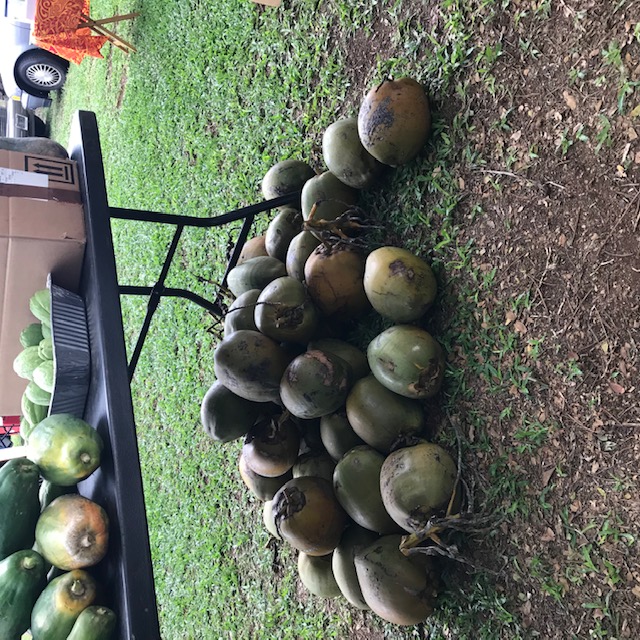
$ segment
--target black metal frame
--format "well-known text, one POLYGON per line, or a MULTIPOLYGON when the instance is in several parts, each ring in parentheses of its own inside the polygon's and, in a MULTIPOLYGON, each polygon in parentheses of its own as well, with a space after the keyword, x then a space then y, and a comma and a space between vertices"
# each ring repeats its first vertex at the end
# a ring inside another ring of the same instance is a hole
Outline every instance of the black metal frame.
POLYGON ((214 315, 222 317, 223 310, 218 300, 210 301, 186 289, 166 287, 165 282, 182 233, 185 227, 211 228, 225 225, 240 220, 244 221, 220 284, 224 286, 230 271, 236 264, 249 234, 256 215, 287 204, 299 205, 300 190, 275 198, 241 208, 216 216, 202 218, 191 216, 177 215, 124 208, 109 207, 110 218, 154 223, 175 225, 176 229, 169 247, 157 282, 151 287, 143 286, 119 285, 120 295, 140 295, 149 296, 145 317, 128 366, 128 378, 131 382, 155 312, 162 297, 181 297, 195 303, 214 315))
MULTIPOLYGON (((109 554, 91 570, 97 581, 105 587, 106 604, 117 613, 118 627, 115 636, 124 640, 155 639, 160 637, 153 573, 131 390, 127 375, 133 375, 132 362, 128 363, 120 302, 122 294, 149 295, 147 327, 161 297, 177 295, 192 301, 211 312, 218 310, 214 304, 186 291, 164 287, 164 281, 184 227, 189 226, 210 227, 244 219, 244 223, 227 268, 227 273, 239 255, 256 214, 297 199, 300 194, 293 194, 210 218, 193 218, 109 207, 96 117, 92 112, 78 111, 74 117, 70 142, 70 155, 77 163, 84 211, 87 240, 79 292, 85 302, 91 361, 91 375, 83 419, 96 428, 104 443, 101 465, 91 476, 79 484, 79 492, 98 503, 106 510, 110 521, 109 554), (177 225, 159 280, 154 287, 124 287, 119 285, 110 224, 114 218, 177 225)), ((138 353, 143 346, 139 339, 138 353)))

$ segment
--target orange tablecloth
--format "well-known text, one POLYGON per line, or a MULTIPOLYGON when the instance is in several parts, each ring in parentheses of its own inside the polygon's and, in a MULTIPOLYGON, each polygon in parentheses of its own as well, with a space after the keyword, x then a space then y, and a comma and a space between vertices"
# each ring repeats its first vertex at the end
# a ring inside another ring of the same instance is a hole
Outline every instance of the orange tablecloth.
POLYGON ((79 63, 88 55, 93 57, 102 58, 100 50, 107 40, 106 36, 94 35, 89 28, 77 28, 82 19, 82 15, 89 16, 89 0, 37 0, 33 31, 35 42, 40 47, 58 55, 72 62, 79 63))

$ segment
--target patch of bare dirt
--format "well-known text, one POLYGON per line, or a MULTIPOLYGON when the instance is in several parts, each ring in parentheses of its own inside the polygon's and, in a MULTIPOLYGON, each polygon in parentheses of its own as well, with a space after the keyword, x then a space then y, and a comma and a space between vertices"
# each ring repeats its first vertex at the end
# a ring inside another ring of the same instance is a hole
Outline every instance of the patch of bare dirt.
MULTIPOLYGON (((498 18, 478 27, 476 46, 501 44, 501 53, 487 74, 471 72, 465 97, 455 108, 470 113, 468 138, 460 143, 481 154, 484 162, 456 166, 464 197, 457 213, 462 231, 461 242, 472 238, 479 250, 474 266, 484 273, 495 271, 491 294, 480 301, 479 314, 501 311, 504 332, 516 332, 518 351, 500 363, 507 369, 516 357, 535 372, 527 395, 514 384, 506 396, 487 393, 487 381, 470 379, 476 390, 473 406, 460 406, 460 416, 470 411, 483 415, 494 452, 507 456, 506 467, 525 480, 531 511, 512 516, 500 536, 481 541, 475 555, 480 563, 497 572, 497 587, 506 593, 528 631, 542 638, 640 637, 640 565, 638 560, 640 445, 639 369, 640 321, 640 91, 631 89, 640 81, 640 42, 634 30, 640 10, 638 2, 560 0, 549 4, 546 14, 542 3, 514 0, 498 18), (523 415, 534 416, 537 427, 549 433, 526 455, 512 456, 523 415), (507 418, 497 419, 506 407, 511 408, 507 418), (483 213, 471 216, 479 204, 483 213)), ((369 72, 376 53, 387 55, 391 36, 381 13, 375 36, 361 34, 343 45, 353 81, 353 107, 370 83, 369 72)), ((496 457, 481 456, 469 462, 490 485, 490 468, 496 457)), ((430 7, 415 2, 416 15, 430 21, 430 7)), ((464 434, 473 443, 473 426, 464 434)), ((455 113, 443 113, 451 122, 455 113)))

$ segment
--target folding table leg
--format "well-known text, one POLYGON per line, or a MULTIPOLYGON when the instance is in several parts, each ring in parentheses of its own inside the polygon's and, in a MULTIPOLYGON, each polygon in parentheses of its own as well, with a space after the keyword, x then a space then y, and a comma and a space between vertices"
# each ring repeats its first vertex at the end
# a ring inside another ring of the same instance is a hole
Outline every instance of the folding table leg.
POLYGON ((243 219, 243 225, 230 258, 221 284, 225 283, 229 272, 235 265, 253 224, 256 214, 270 210, 286 204, 293 204, 299 206, 301 192, 297 191, 276 198, 228 212, 222 215, 204 218, 113 207, 109 207, 111 218, 177 225, 176 229, 157 282, 153 287, 144 287, 120 285, 119 292, 123 295, 144 295, 149 296, 145 318, 128 366, 129 383, 132 379, 153 317, 162 296, 182 297, 196 303, 214 315, 223 317, 223 310, 217 299, 211 302, 187 290, 165 287, 164 284, 180 238, 185 226, 204 228, 222 226, 234 221, 243 219))

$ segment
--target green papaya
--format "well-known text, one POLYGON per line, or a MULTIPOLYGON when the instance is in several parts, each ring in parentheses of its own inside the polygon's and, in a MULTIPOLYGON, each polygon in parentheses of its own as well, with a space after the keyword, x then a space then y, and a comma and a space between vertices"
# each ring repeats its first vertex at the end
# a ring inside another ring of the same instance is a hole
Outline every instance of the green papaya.
POLYGON ((17 458, 6 463, 0 469, 0 561, 18 550, 28 549, 34 544, 36 523, 40 514, 40 503, 38 498, 39 470, 36 464, 26 458, 17 458))
POLYGON ((36 367, 33 372, 33 381, 42 389, 50 393, 53 393, 55 381, 55 365, 53 360, 44 360, 41 364, 36 367))
POLYGON ((93 603, 96 596, 97 586, 95 580, 85 570, 73 570, 53 579, 40 594, 32 610, 30 628, 33 640, 66 640, 81 612, 93 603))
POLYGON ((39 350, 38 353, 42 360, 46 361, 53 360, 53 345, 52 338, 51 337, 47 338, 43 338, 38 346, 39 350))
POLYGON ((25 379, 33 380, 33 371, 44 361, 39 355, 39 345, 24 348, 13 361, 13 369, 18 376, 25 379))
POLYGON ((37 383, 31 380, 24 391, 28 399, 33 403, 37 405, 41 405, 47 407, 51 404, 51 393, 39 387, 37 383))
POLYGON ((34 426, 41 422, 47 415, 48 411, 48 407, 42 405, 36 404, 29 399, 25 393, 22 397, 21 402, 22 415, 34 426))
POLYGON ((77 485, 65 486, 57 485, 43 478, 39 491, 39 498, 42 511, 54 500, 58 497, 69 494, 77 493, 77 485))
POLYGON ((23 348, 39 345, 44 336, 43 335, 42 326, 40 322, 33 322, 24 329, 22 331, 20 335, 20 342, 23 348))
POLYGON ((0 562, 0 616, 0 638, 10 640, 17 639, 29 629, 32 609, 38 597, 46 585, 45 574, 45 560, 35 551, 28 549, 15 552, 0 562))
POLYGON ((108 640, 113 637, 117 619, 116 614, 108 607, 92 605, 83 610, 77 619, 67 639, 68 640, 108 640))
POLYGON ((34 430, 35 425, 30 422, 25 416, 22 416, 20 422, 20 434, 25 442, 27 441, 30 434, 34 430))
POLYGON ((30 310, 33 315, 44 324, 50 325, 50 293, 48 289, 45 289, 35 292, 31 298, 29 304, 30 310))

